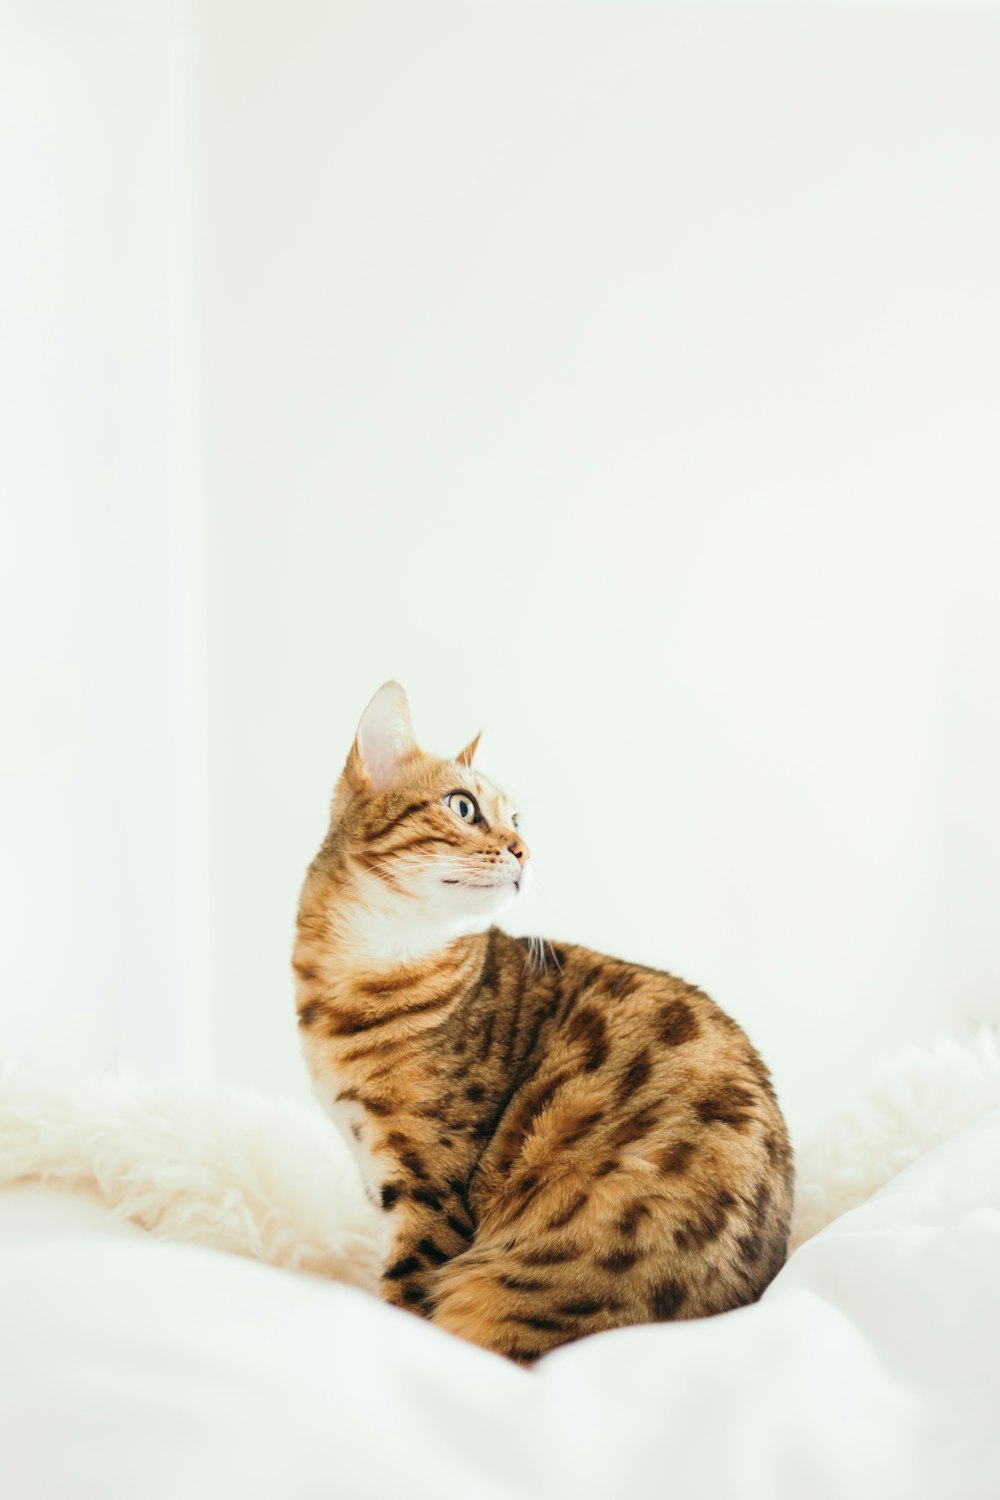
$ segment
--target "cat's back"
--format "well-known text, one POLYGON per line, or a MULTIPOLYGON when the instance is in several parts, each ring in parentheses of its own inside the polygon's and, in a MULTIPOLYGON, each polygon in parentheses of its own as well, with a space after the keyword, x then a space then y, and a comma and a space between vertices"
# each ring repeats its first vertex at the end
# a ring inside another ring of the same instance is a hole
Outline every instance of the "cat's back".
POLYGON ((629 1268, 667 1236, 679 1270, 690 1265, 683 1316, 699 1315, 750 1300, 762 1290, 783 1261, 791 1207, 792 1169, 788 1137, 768 1071, 741 1027, 701 990, 668 973, 615 959, 575 945, 549 944, 543 954, 499 933, 507 975, 519 974, 519 1007, 536 1018, 537 1040, 533 1053, 521 1060, 518 1079, 478 1171, 481 1213, 498 1225, 558 1229, 578 1216, 601 1226, 599 1237, 612 1244, 611 1262, 629 1268))
POLYGON ((667 1100, 692 1106, 702 1123, 725 1122, 738 1134, 749 1134, 754 1118, 784 1127, 769 1072, 741 1026, 701 989, 670 973, 614 958, 578 945, 542 943, 495 934, 508 950, 508 962, 520 968, 521 1003, 540 1006, 551 1023, 544 1031, 545 1064, 600 1077, 603 1086, 613 1086, 615 1102, 623 1104, 655 1082, 667 1100))

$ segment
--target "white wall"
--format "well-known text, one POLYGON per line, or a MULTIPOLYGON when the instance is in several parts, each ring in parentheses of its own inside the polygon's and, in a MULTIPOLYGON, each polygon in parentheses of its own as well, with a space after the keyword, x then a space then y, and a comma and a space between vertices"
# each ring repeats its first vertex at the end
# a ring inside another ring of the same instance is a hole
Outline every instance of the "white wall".
POLYGON ((427 746, 452 751, 482 726, 482 765, 520 795, 538 874, 521 926, 669 967, 707 986, 761 1045, 797 1128, 831 1108, 901 1041, 1000 1011, 995 905, 999 859, 996 558, 998 526, 1000 19, 997 9, 526 4, 238 4, 233 0, 24 4, 4 6, 0 74, 4 231, 0 236, 0 482, 10 543, 2 548, 5 869, 0 1048, 97 1069, 117 1060, 196 1070, 304 1094, 287 966, 298 882, 322 833, 328 794, 366 698, 390 674, 406 683, 427 746))
POLYGON ((190 131, 191 25, 183 5, 5 3, 0 12, 0 490, 4 514, 0 550, 0 871, 0 1055, 85 1071, 126 1063, 146 1069, 200 1069, 207 1065, 204 705, 199 703, 199 662, 205 651, 198 476, 190 131))
POLYGON ((323 831, 327 796, 366 697, 390 674, 405 682, 428 747, 453 751, 482 724, 482 766, 519 792, 537 861, 536 889, 522 926, 673 968, 710 988, 761 1044, 796 1124, 809 1124, 904 1039, 1000 1011, 995 895, 1000 835, 993 769, 1000 751, 994 685, 1000 219, 997 205, 1000 27, 995 11, 651 7, 609 5, 207 5, 201 124, 210 544, 218 1057, 227 1073, 267 1086, 301 1086, 286 966, 298 881, 323 831))

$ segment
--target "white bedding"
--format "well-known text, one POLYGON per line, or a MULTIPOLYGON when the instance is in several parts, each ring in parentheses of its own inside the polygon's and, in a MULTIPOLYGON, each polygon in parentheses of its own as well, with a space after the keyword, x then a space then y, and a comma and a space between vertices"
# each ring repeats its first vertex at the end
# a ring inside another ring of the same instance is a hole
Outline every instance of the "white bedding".
POLYGON ((424 1497, 435 1500, 523 1497, 703 1497, 707 1500, 998 1500, 1000 1483, 1000 1113, 996 1109, 917 1161, 873 1198, 800 1247, 758 1305, 703 1322, 654 1325, 602 1334, 552 1354, 529 1373, 349 1287, 192 1246, 164 1243, 117 1221, 92 1199, 31 1185, 0 1192, 0 1448, 4 1499, 143 1500, 213 1497, 424 1497))

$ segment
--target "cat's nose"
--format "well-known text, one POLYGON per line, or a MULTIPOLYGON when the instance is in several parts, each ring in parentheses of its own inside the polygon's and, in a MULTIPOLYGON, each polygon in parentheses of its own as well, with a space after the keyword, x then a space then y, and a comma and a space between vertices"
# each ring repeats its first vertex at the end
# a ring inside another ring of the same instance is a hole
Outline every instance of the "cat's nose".
POLYGON ((508 850, 514 857, 517 861, 519 865, 523 867, 528 856, 529 852, 524 844, 519 838, 515 838, 515 840, 508 845, 508 850))

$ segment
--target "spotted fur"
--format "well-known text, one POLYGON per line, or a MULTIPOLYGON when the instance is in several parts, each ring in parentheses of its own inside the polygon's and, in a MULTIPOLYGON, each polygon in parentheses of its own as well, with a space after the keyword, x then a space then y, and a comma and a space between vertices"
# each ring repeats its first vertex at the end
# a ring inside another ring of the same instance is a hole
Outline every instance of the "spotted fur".
POLYGON ((701 991, 673 976, 566 945, 511 938, 491 921, 522 889, 530 865, 510 799, 471 767, 475 742, 453 761, 427 756, 416 746, 403 690, 388 683, 368 707, 335 794, 329 830, 302 889, 293 962, 303 1047, 316 1089, 356 1153, 369 1194, 385 1213, 393 1244, 381 1282, 384 1298, 478 1344, 524 1362, 579 1336, 627 1324, 712 1315, 756 1300, 785 1260, 792 1189, 791 1148, 767 1070, 741 1029, 701 991))

